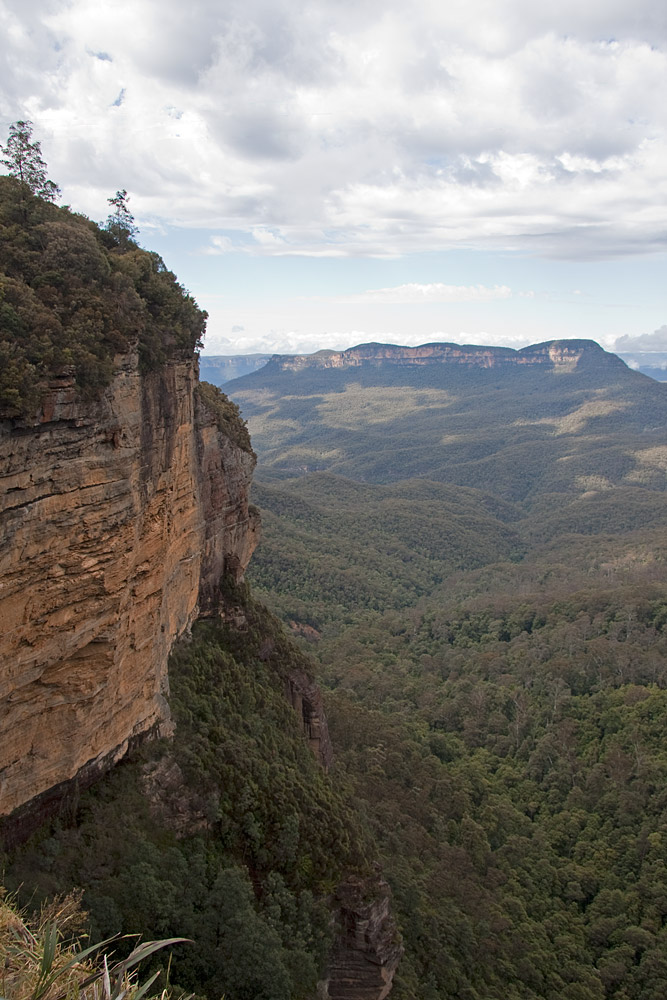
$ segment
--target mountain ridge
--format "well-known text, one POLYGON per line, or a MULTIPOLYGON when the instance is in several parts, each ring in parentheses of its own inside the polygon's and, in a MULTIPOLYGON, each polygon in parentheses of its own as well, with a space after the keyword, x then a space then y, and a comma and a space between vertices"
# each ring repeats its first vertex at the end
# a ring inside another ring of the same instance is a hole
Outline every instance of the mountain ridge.
POLYGON ((433 342, 413 347, 374 342, 357 345, 342 351, 324 350, 308 355, 273 355, 263 370, 265 375, 274 370, 297 371, 306 368, 340 368, 387 363, 403 365, 446 364, 465 365, 488 368, 510 365, 543 365, 571 369, 586 361, 593 359, 599 363, 603 355, 607 364, 617 367, 619 363, 627 367, 616 355, 608 354, 595 341, 582 339, 569 340, 564 339, 543 342, 520 349, 479 345, 462 345, 444 342, 433 342))
POLYGON ((572 496, 622 483, 662 490, 666 487, 663 453, 667 406, 665 386, 635 371, 591 341, 549 341, 516 351, 506 348, 464 348, 444 344, 405 349, 388 345, 362 345, 347 352, 327 352, 316 357, 279 357, 260 370, 227 384, 226 390, 243 409, 260 461, 260 477, 283 478, 324 471, 362 482, 386 483, 406 479, 427 479, 486 490, 491 482, 496 495, 507 501, 534 501, 539 493, 572 496))

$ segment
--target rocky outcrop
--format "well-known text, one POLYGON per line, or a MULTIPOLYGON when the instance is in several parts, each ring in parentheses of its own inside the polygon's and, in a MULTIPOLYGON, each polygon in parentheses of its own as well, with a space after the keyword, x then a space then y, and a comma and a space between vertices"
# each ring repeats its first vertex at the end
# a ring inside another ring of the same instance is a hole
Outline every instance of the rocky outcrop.
MULTIPOLYGON (((305 737, 311 749, 324 769, 328 770, 333 760, 333 748, 331 743, 321 690, 310 675, 304 669, 292 668, 284 677, 284 694, 299 719, 305 737)), ((242 610, 228 605, 225 615, 226 619, 237 628, 243 628, 247 626, 242 610)), ((276 651, 276 646, 273 637, 267 637, 262 644, 258 654, 263 661, 271 661, 276 651)))
POLYGON ((334 902, 339 912, 339 931, 329 964, 329 977, 323 992, 327 1000, 384 1000, 392 988, 393 978, 403 953, 401 939, 391 912, 391 896, 389 886, 378 877, 364 879, 352 876, 336 891, 334 902))
POLYGON ((0 816, 5 816, 32 799, 43 800, 78 776, 86 784, 125 753, 132 742, 150 733, 169 730, 167 658, 174 640, 188 628, 200 610, 212 614, 218 599, 218 581, 224 572, 240 580, 257 540, 257 522, 248 507, 248 488, 255 457, 226 438, 194 391, 197 377, 195 360, 171 362, 158 371, 140 375, 135 355, 119 359, 115 378, 100 400, 86 404, 78 399, 71 379, 65 376, 51 383, 36 422, 3 421, 0 427, 0 712, 0 816))
POLYGON ((302 724, 304 734, 310 746, 326 771, 333 761, 333 750, 329 735, 327 721, 324 709, 321 690, 313 680, 304 671, 291 671, 285 682, 285 693, 302 724))
MULTIPOLYGON (((216 814, 211 809, 212 798, 206 799, 199 789, 188 784, 179 765, 170 753, 166 752, 156 759, 148 762, 142 766, 141 781, 142 789, 152 815, 156 822, 162 827, 173 832, 178 837, 189 836, 209 829, 211 825, 210 816, 216 814)), ((217 807, 219 797, 213 802, 217 807)))
POLYGON ((195 395, 197 480, 203 523, 200 553, 201 559, 199 574, 199 613, 204 616, 216 613, 220 610, 219 582, 223 576, 230 576, 235 583, 241 580, 259 540, 259 514, 248 502, 250 483, 256 460, 254 454, 241 448, 219 429, 214 414, 208 410, 200 395, 195 395))
POLYGON ((598 364, 603 360, 612 365, 626 367, 615 355, 606 354, 597 343, 587 340, 563 340, 542 343, 518 350, 508 348, 436 343, 413 347, 377 344, 365 344, 340 352, 326 350, 310 355, 284 356, 275 354, 266 370, 298 371, 307 368, 343 368, 385 364, 404 366, 420 366, 436 364, 488 368, 502 368, 520 366, 542 366, 561 371, 572 370, 592 359, 598 364))

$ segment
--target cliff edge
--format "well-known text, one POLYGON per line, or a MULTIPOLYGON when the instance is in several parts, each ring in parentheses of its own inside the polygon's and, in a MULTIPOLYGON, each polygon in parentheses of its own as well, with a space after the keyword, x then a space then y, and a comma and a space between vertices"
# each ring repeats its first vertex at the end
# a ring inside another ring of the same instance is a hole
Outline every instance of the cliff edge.
POLYGON ((73 778, 86 785, 123 755, 134 741, 169 728, 167 658, 173 644, 200 613, 214 613, 219 599, 218 582, 224 573, 240 581, 258 539, 258 521, 248 506, 249 484, 255 461, 252 451, 223 434, 215 413, 197 390, 196 359, 171 360, 156 370, 141 373, 135 351, 116 358, 115 375, 99 400, 83 402, 70 375, 51 379, 37 418, 0 421, 0 588, 0 816, 21 819, 21 807, 30 802, 31 816, 44 814, 73 778))

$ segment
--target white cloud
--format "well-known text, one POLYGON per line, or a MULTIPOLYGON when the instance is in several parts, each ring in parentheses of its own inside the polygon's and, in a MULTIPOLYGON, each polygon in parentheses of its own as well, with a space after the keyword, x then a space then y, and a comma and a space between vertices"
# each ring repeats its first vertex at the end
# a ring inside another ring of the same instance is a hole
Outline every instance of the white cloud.
POLYGON ((408 283, 399 286, 367 290, 361 294, 336 297, 338 301, 347 303, 410 304, 454 303, 467 302, 486 302, 494 300, 511 298, 512 290, 506 286, 487 287, 482 285, 466 286, 449 285, 441 283, 408 283))
POLYGON ((253 239, 258 244, 263 247, 284 249, 287 241, 275 231, 269 229, 265 227, 257 226, 251 230, 253 239))
POLYGON ((206 255, 222 255, 232 252, 235 248, 232 240, 226 236, 215 235, 210 238, 210 244, 203 248, 200 252, 206 255))
POLYGON ((315 335, 307 331, 284 329, 270 329, 263 333, 235 333, 233 340, 217 337, 207 337, 206 354, 229 353, 236 355, 257 353, 264 354, 309 354, 321 349, 343 350, 355 344, 369 340, 365 333, 358 331, 326 333, 315 335))
POLYGON ((512 337, 497 335, 483 331, 474 333, 462 331, 457 333, 437 331, 428 336, 421 333, 404 332, 398 335, 390 331, 366 331, 353 328, 315 334, 307 330, 277 328, 264 333, 240 332, 235 334, 232 340, 217 336, 207 337, 206 354, 210 355, 219 353, 246 354, 256 353, 275 354, 310 354, 322 349, 343 350, 368 342, 395 344, 406 346, 419 346, 425 343, 447 343, 498 346, 509 346, 517 349, 528 345, 535 340, 525 336, 512 337))
MULTIPOLYGON (((247 253, 394 257, 409 252, 457 247, 519 248, 555 256, 597 257, 664 249, 667 226, 667 132, 665 20, 657 0, 562 1, 557 8, 529 0, 471 0, 465 5, 419 0, 409 10, 400 2, 314 0, 305 13, 286 0, 195 0, 186 6, 173 0, 121 0, 112 5, 90 0, 0 0, 3 51, 0 55, 0 112, 4 121, 32 117, 54 178, 63 186, 66 201, 96 217, 104 215, 108 192, 127 187, 140 224, 172 224, 240 232, 247 253)), ((228 252, 227 237, 221 236, 205 252, 228 252)))
POLYGON ((663 325, 650 334, 643 334, 635 336, 624 335, 616 339, 613 350, 618 352, 625 353, 629 353, 634 351, 647 352, 667 352, 667 325, 663 325))

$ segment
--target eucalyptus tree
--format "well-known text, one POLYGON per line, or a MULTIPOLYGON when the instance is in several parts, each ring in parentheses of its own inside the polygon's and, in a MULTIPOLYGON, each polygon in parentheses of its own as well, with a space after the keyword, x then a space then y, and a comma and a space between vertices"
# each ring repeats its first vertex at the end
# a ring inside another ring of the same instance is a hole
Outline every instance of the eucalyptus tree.
POLYGON ((104 228, 114 236, 118 244, 122 247, 127 247, 128 243, 133 242, 135 236, 139 233, 139 229, 135 223, 134 217, 128 207, 129 196, 126 190, 122 189, 117 191, 113 197, 107 199, 113 210, 108 216, 104 228))
POLYGON ((33 195, 54 203, 61 193, 59 186, 47 177, 47 166, 42 155, 40 142, 32 140, 34 124, 30 121, 18 121, 9 125, 9 132, 6 146, 0 146, 2 154, 0 161, 7 169, 9 174, 18 180, 20 187, 20 196, 21 214, 24 221, 27 220, 29 195, 33 195))

